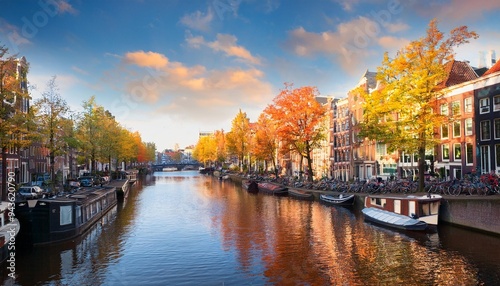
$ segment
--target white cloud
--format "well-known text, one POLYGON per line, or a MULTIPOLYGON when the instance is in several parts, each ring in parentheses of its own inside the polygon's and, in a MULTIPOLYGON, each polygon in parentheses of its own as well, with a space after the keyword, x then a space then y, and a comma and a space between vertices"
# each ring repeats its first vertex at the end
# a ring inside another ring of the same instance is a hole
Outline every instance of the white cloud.
POLYGON ((232 117, 235 110, 243 106, 256 109, 261 109, 274 98, 272 85, 266 81, 264 72, 255 68, 242 68, 208 69, 201 65, 189 66, 183 63, 172 61, 162 54, 140 51, 126 53, 119 67, 121 71, 108 73, 119 78, 106 80, 126 88, 124 92, 131 101, 139 103, 146 103, 149 108, 154 107, 158 114, 168 113, 170 117, 180 118, 184 120, 220 120, 232 117), (156 65, 157 61, 151 61, 152 58, 164 60, 165 65, 156 65), (129 55, 135 55, 133 61, 129 55))
POLYGON ((197 30, 200 31, 208 31, 210 28, 210 23, 212 22, 213 18, 213 13, 211 9, 207 9, 209 10, 205 13, 201 12, 202 11, 197 11, 188 15, 184 15, 180 20, 181 23, 191 29, 197 30))
POLYGON ((357 72, 357 67, 361 65, 366 65, 366 61, 371 58, 375 54, 380 54, 380 48, 386 48, 398 45, 398 41, 404 44, 406 40, 387 36, 387 33, 401 30, 407 27, 401 23, 383 25, 367 17, 359 17, 348 22, 341 23, 337 25, 336 30, 332 30, 320 32, 310 32, 301 27, 295 29, 289 32, 288 38, 284 44, 284 48, 301 57, 325 56, 339 63, 343 69, 349 72, 357 72))
POLYGON ((237 45, 237 39, 235 36, 226 34, 217 34, 217 39, 211 42, 207 42, 202 36, 196 36, 196 37, 189 35, 187 36, 186 41, 190 47, 195 48, 199 48, 202 46, 206 46, 217 52, 223 52, 226 56, 230 57, 234 57, 243 62, 248 64, 255 65, 260 65, 261 61, 259 58, 252 55, 251 52, 242 46, 237 45))
POLYGON ((354 6, 358 4, 359 2, 359 0, 335 0, 341 7, 342 5, 343 10, 350 12, 351 12, 354 10, 354 6))

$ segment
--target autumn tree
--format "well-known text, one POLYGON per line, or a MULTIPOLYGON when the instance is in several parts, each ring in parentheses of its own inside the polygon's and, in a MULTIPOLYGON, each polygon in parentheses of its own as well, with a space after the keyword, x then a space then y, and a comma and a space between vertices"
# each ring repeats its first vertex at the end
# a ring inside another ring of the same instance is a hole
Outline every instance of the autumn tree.
POLYGON ((192 155, 197 161, 202 162, 205 167, 206 167, 208 162, 215 162, 215 161, 217 157, 217 147, 216 140, 214 136, 202 136, 198 141, 193 151, 192 155))
POLYGON ((238 113, 232 122, 232 126, 230 132, 226 135, 227 152, 238 157, 239 167, 241 172, 243 169, 243 163, 244 159, 248 154, 249 149, 250 131, 250 123, 246 113, 241 111, 241 108, 238 113))
POLYGON ((96 140, 98 141, 97 156, 98 160, 102 162, 107 162, 109 167, 108 171, 112 171, 113 160, 117 160, 120 152, 119 147, 120 149, 120 137, 122 128, 110 111, 106 110, 102 107, 98 106, 95 111, 101 119, 100 121, 101 123, 98 132, 96 140))
POLYGON ((43 146, 47 148, 49 152, 50 172, 51 183, 55 184, 55 157, 63 155, 68 151, 68 143, 67 138, 72 134, 67 134, 67 132, 71 132, 72 126, 67 126, 64 129, 64 124, 70 124, 73 122, 67 120, 70 110, 69 106, 59 93, 59 89, 56 83, 56 76, 53 76, 47 83, 46 89, 42 94, 41 98, 35 101, 34 105, 37 111, 37 116, 38 130, 40 133, 40 140, 43 146))
MULTIPOLYGON (((301 161, 305 158, 307 162, 308 181, 313 181, 312 158, 312 150, 321 146, 322 141, 326 136, 322 123, 326 110, 315 98, 319 95, 318 88, 307 86, 294 89, 292 84, 285 84, 285 88, 273 99, 273 103, 267 107, 267 112, 275 123, 277 127, 277 133, 281 144, 282 152, 295 152, 300 155, 301 161)), ((302 161, 299 167, 302 168, 302 161)))
POLYGON ((2 153, 2 187, 1 200, 7 200, 7 175, 8 171, 16 171, 7 169, 7 160, 6 152, 9 147, 17 151, 23 148, 29 146, 31 139, 31 134, 30 130, 33 126, 33 113, 29 110, 28 102, 30 97, 27 86, 27 75, 29 66, 24 57, 18 59, 14 56, 9 54, 8 48, 2 45, 0 48, 0 141, 2 153))
POLYGON ((266 108, 263 113, 260 114, 256 125, 255 126, 255 140, 251 147, 253 153, 257 160, 263 160, 267 166, 267 162, 271 162, 274 171, 276 176, 278 176, 277 157, 276 157, 279 145, 277 134, 277 127, 274 121, 272 121, 271 117, 266 108))
POLYGON ((223 165, 226 161, 227 157, 226 146, 226 135, 222 129, 220 130, 216 130, 214 134, 215 139, 216 143, 216 161, 221 165, 223 165))
POLYGON ((156 159, 156 144, 153 142, 147 142, 145 143, 146 151, 146 155, 147 161, 152 162, 154 162, 156 159))
POLYGON ((381 88, 371 93, 365 92, 360 92, 364 99, 364 116, 360 126, 361 130, 360 135, 386 144, 389 151, 403 150, 407 153, 418 153, 419 179, 419 187, 422 192, 424 185, 424 166, 426 149, 435 147, 434 129, 446 119, 436 111, 436 103, 443 95, 439 86, 446 78, 445 63, 454 59, 454 48, 466 43, 472 38, 479 37, 475 32, 470 32, 465 25, 452 30, 447 38, 437 27, 437 20, 432 20, 429 25, 426 36, 418 40, 413 41, 397 53, 392 59, 385 53, 382 64, 378 69, 378 78, 381 88))

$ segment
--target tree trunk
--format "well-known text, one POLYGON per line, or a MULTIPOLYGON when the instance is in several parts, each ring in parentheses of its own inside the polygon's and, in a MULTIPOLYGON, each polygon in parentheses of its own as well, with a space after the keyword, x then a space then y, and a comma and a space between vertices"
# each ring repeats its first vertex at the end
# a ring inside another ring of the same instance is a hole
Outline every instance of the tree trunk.
POLYGON ((419 173, 418 180, 418 192, 424 192, 425 187, 424 183, 425 175, 425 148, 424 146, 420 146, 418 150, 419 157, 418 166, 419 173))
POLYGON ((308 146, 306 149, 307 155, 306 153, 306 157, 308 166, 308 181, 311 182, 313 181, 313 173, 312 164, 313 159, 311 158, 310 149, 308 146))

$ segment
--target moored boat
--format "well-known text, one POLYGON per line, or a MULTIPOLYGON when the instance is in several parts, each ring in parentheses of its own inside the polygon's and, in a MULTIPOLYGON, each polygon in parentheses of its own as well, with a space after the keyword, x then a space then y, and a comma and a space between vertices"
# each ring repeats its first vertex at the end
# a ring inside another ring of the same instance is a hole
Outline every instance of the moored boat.
POLYGON ((435 226, 438 224, 439 216, 439 209, 442 197, 439 195, 417 196, 409 195, 411 196, 395 196, 374 195, 365 197, 365 207, 370 209, 370 207, 387 211, 405 216, 425 222, 426 224, 435 226))
POLYGON ((114 187, 105 187, 97 188, 93 187, 79 190, 74 193, 64 196, 30 200, 24 200, 16 202, 14 213, 20 224, 21 229, 19 233, 20 240, 35 246, 60 242, 78 237, 98 221, 110 210, 117 205, 117 195, 114 187))
POLYGON ((355 199, 355 195, 352 194, 350 195, 341 194, 337 195, 333 195, 321 194, 320 197, 320 201, 331 205, 348 206, 352 206, 354 203, 355 199))
POLYGON ((294 188, 288 188, 288 194, 293 197, 296 198, 306 200, 314 200, 314 195, 312 192, 294 188))
POLYGON ((369 221, 386 226, 403 230, 410 230, 419 231, 426 230, 428 226, 425 222, 403 215, 395 213, 372 207, 367 208, 363 208, 362 213, 364 214, 365 220, 369 221))
POLYGON ((250 193, 258 193, 259 189, 258 188, 257 182, 253 180, 243 180, 242 183, 242 187, 250 193))
POLYGON ((279 196, 284 196, 288 195, 288 189, 287 187, 268 182, 259 182, 258 184, 258 188, 260 192, 266 193, 279 196))

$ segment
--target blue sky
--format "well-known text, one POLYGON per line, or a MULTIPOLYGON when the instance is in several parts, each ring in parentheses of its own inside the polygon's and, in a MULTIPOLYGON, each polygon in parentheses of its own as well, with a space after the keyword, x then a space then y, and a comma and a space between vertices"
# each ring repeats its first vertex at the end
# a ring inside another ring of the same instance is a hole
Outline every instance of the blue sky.
POLYGON ((500 0, 438 0, 434 1, 360 0, 285 1, 271 0, 172 0, 89 1, 77 0, 2 0, 0 16, 0 43, 8 47, 11 54, 25 56, 30 64, 29 82, 34 88, 31 93, 34 99, 39 98, 50 78, 55 75, 59 91, 74 111, 80 111, 82 102, 95 95, 98 103, 112 112, 123 126, 141 133, 143 141, 154 142, 159 150, 196 144, 199 131, 230 130, 232 120, 241 108, 253 122, 288 81, 298 87, 306 85, 316 86, 323 96, 345 97, 348 91, 353 88, 367 69, 375 71, 385 51, 392 53, 410 41, 423 37, 431 19, 436 18, 441 31, 448 32, 454 27, 466 25, 480 35, 478 39, 456 50, 458 60, 469 60, 473 66, 479 66, 479 54, 495 50, 500 55, 500 0))

